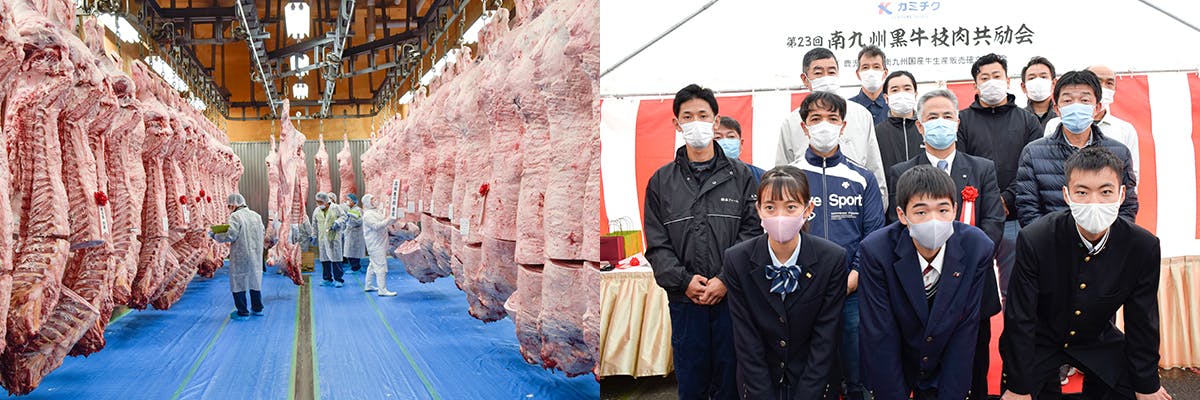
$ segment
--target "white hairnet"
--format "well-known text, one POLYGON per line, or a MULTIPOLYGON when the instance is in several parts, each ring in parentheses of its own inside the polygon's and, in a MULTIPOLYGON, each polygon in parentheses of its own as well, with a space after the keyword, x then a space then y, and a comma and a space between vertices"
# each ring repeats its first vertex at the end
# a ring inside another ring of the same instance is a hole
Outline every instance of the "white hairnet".
POLYGON ((321 192, 318 192, 315 197, 318 202, 328 202, 330 201, 329 194, 321 192))
POLYGON ((245 206, 246 202, 245 197, 238 193, 233 193, 228 196, 227 201, 227 206, 245 206))
POLYGON ((374 209, 374 198, 372 194, 367 194, 362 197, 361 201, 363 209, 374 209))

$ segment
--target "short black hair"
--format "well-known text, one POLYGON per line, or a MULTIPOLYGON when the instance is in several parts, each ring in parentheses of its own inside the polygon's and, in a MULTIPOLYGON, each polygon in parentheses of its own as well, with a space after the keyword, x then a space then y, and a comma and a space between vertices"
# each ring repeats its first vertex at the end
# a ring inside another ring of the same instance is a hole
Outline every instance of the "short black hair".
POLYGON ((757 195, 760 202, 764 199, 793 199, 798 200, 807 205, 812 197, 805 172, 797 167, 790 165, 781 165, 768 170, 762 175, 757 191, 757 195))
POLYGON ((882 90, 887 93, 889 82, 894 78, 901 76, 906 76, 912 81, 914 92, 915 93, 917 89, 917 82, 915 78, 912 74, 907 71, 895 71, 890 73, 883 83, 882 90))
POLYGON ((727 116, 721 116, 719 119, 719 124, 724 127, 734 130, 741 137, 742 132, 739 121, 727 116))
POLYGON ((897 205, 907 212, 910 200, 922 196, 927 196, 934 199, 950 198, 952 204, 955 203, 955 194, 956 188, 955 184, 948 174, 930 165, 922 165, 912 168, 902 174, 896 184, 896 193, 897 205))
POLYGON ((1022 82, 1026 82, 1026 74, 1029 68, 1035 65, 1042 65, 1046 66, 1049 70, 1051 76, 1051 80, 1057 77, 1054 66, 1049 60, 1044 57, 1040 56, 1033 56, 1030 60, 1025 67, 1022 68, 1021 75, 1022 82))
POLYGON ((1069 85, 1086 85, 1090 87, 1094 94, 1096 101, 1100 101, 1102 91, 1100 81, 1096 74, 1086 69, 1084 70, 1066 72, 1057 82, 1054 89, 1054 102, 1057 104, 1062 88, 1069 85))
POLYGON ((882 50, 878 47, 873 45, 868 45, 870 46, 863 47, 858 54, 857 60, 861 66, 861 61, 863 57, 873 57, 878 56, 882 58, 882 62, 885 69, 887 68, 887 60, 886 56, 882 50))
POLYGON ((802 71, 806 73, 813 61, 832 58, 836 61, 836 57, 832 51, 822 47, 818 47, 809 51, 804 55, 802 65, 802 71))
POLYGON ((703 100, 709 104, 715 116, 718 112, 718 103, 711 89, 703 88, 696 84, 690 84, 677 92, 673 104, 673 113, 678 118, 681 105, 688 101, 699 98, 703 100))
POLYGON ((810 112, 819 108, 824 110, 835 111, 843 119, 845 118, 847 109, 846 101, 840 96, 831 92, 811 92, 803 101, 800 107, 800 112, 803 120, 806 120, 810 112))
POLYGON ((1066 184, 1069 184, 1070 178, 1074 171, 1100 171, 1107 168, 1112 170, 1118 177, 1118 185, 1123 184, 1123 173, 1125 166, 1125 162, 1108 150, 1099 146, 1094 146, 1082 149, 1069 156, 1065 162, 1065 172, 1066 184))
POLYGON ((1005 57, 992 53, 990 53, 981 57, 974 62, 971 68, 971 76, 972 80, 976 80, 982 66, 988 65, 994 63, 999 63, 1001 66, 1003 71, 1007 76, 1007 62, 1005 57))

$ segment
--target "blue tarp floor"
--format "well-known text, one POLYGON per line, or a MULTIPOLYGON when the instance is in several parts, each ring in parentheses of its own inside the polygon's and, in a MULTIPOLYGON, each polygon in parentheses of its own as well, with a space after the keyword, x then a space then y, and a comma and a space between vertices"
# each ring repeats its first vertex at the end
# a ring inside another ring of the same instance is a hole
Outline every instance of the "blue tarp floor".
POLYGON ((392 298, 362 292, 364 273, 347 274, 344 288, 321 287, 319 272, 313 279, 310 309, 298 310, 299 287, 272 271, 264 274, 263 293, 266 315, 242 321, 228 319, 233 307, 225 267, 212 279, 195 278, 182 299, 168 311, 133 311, 108 325, 105 349, 88 357, 71 357, 44 379, 38 389, 20 399, 290 399, 294 395, 298 313, 310 313, 314 360, 313 393, 321 399, 598 399, 600 386, 591 375, 571 378, 525 363, 520 355, 510 319, 485 324, 468 316, 465 296, 449 278, 422 285, 406 273, 398 260, 389 260, 388 288, 400 294, 392 298))

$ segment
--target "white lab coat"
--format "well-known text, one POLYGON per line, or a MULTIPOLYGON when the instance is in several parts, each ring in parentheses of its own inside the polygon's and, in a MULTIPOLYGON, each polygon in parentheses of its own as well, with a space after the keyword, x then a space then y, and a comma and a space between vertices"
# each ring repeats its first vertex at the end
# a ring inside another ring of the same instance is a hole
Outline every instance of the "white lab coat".
POLYGON ((323 210, 319 207, 315 208, 312 218, 312 225, 316 232, 319 261, 342 262, 343 258, 341 235, 341 231, 344 230, 345 222, 345 216, 340 207, 334 205, 330 205, 327 210, 323 210))
POLYGON ((228 232, 214 234, 214 239, 219 242, 231 243, 229 259, 230 283, 231 291, 235 293, 251 290, 261 290, 263 262, 264 227, 260 215, 246 207, 241 207, 230 215, 228 222, 230 226, 228 232))
POLYGON ((345 258, 366 258, 366 247, 364 243, 363 220, 363 210, 356 206, 345 209, 346 219, 346 228, 343 232, 343 254, 345 258))
POLYGON ((395 220, 387 215, 384 211, 374 208, 370 197, 365 197, 363 204, 365 208, 362 218, 362 232, 366 251, 369 257, 369 264, 365 279, 364 288, 369 289, 378 288, 381 293, 386 291, 386 281, 388 244, 389 235, 388 228, 395 220), (376 284, 371 284, 374 279, 376 284))

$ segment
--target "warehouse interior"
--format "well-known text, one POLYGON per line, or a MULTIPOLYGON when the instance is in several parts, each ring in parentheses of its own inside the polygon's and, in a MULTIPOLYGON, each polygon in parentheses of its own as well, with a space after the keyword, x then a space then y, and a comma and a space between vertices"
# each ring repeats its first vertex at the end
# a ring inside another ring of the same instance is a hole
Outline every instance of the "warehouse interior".
POLYGON ((0 0, 0 139, 9 146, 0 156, 0 270, 0 388, 21 399, 370 399, 597 398, 601 390, 595 372, 598 341, 599 135, 579 127, 598 123, 598 3, 587 0, 0 0), (261 218, 260 290, 263 309, 246 318, 234 304, 246 271, 232 268, 241 242, 254 233, 229 234, 235 215, 245 209, 261 218), (375 282, 373 247, 351 251, 351 230, 380 232, 384 277, 375 282), (325 231, 319 217, 327 200, 344 218, 325 231), (387 222, 379 228, 364 228, 372 211, 387 222), (584 154, 553 154, 566 146, 595 149, 584 154), (340 247, 331 263, 326 239, 340 247))

